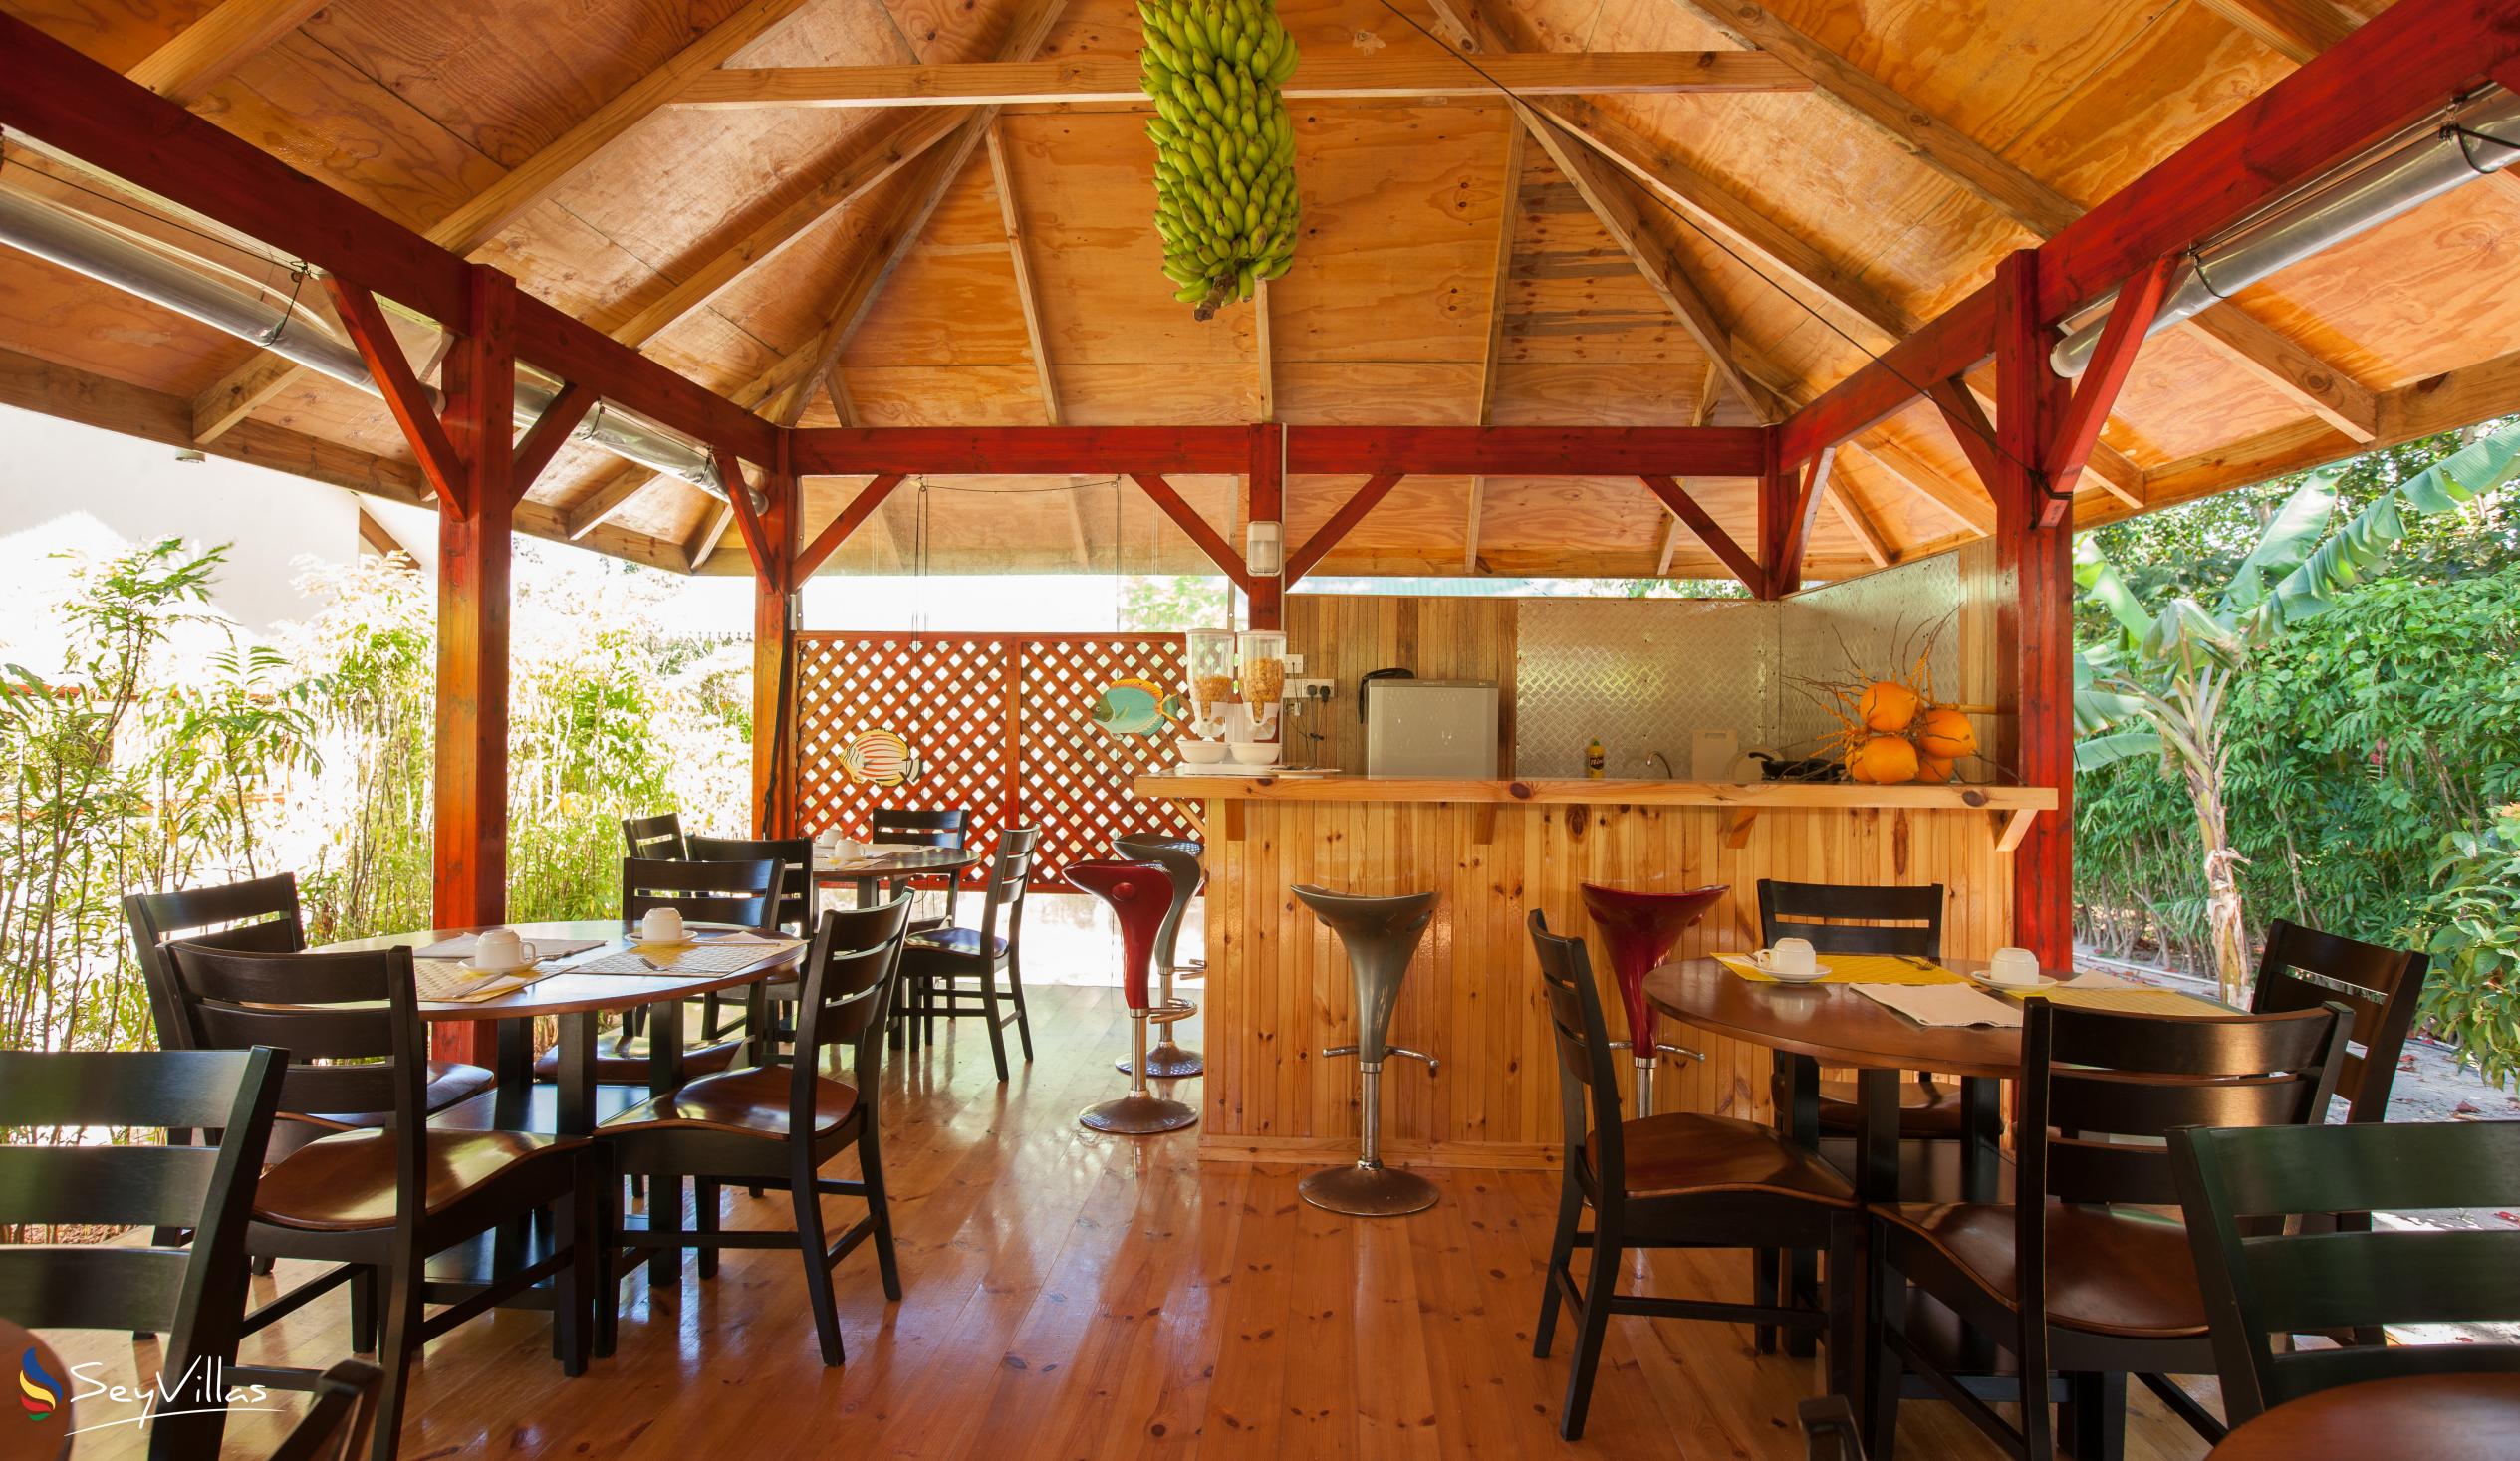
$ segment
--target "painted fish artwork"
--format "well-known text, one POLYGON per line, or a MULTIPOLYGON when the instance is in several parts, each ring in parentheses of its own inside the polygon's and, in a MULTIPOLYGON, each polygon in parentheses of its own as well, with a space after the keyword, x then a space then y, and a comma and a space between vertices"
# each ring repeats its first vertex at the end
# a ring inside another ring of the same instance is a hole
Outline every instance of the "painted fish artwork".
POLYGON ((1157 734, 1184 714, 1184 703, 1178 694, 1167 694, 1160 686, 1140 678, 1126 678, 1114 682, 1099 693, 1090 712, 1091 721, 1109 734, 1143 736, 1157 734))
POLYGON ((895 787, 916 779, 921 769, 905 738, 890 730, 878 728, 861 731, 848 742, 843 752, 843 766, 849 776, 856 781, 882 787, 895 787))

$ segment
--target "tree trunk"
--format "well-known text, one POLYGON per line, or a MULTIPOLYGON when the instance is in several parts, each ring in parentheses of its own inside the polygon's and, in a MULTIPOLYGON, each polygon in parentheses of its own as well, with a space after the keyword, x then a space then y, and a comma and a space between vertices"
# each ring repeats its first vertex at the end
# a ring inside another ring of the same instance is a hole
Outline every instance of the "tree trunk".
POLYGON ((2222 1000, 2244 1008, 2250 974, 2242 897, 2235 871, 2244 858, 2229 845, 2223 789, 2224 785, 2220 728, 2208 721, 2191 726, 2201 757, 2180 759, 2184 781, 2194 807, 2199 832, 2206 896, 2208 943, 2222 1000))

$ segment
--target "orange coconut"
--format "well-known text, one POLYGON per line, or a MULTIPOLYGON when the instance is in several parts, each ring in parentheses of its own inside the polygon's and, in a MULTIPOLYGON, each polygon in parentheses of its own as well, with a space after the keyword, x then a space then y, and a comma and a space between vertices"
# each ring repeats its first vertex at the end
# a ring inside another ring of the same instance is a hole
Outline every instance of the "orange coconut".
POLYGON ((1951 759, 1941 759, 1926 755, 1919 755, 1918 770, 1914 780, 1919 783, 1934 784, 1948 783, 1953 773, 1954 763, 1951 759))
POLYGON ((1890 785, 1907 783, 1917 775, 1919 760, 1915 747, 1903 737, 1892 735, 1874 735, 1854 748, 1847 757, 1848 772, 1855 781, 1874 784, 1890 785))
POLYGON ((1919 749, 1926 757, 1949 761, 1976 752, 1977 742, 1973 727, 1967 716, 1959 710, 1943 705, 1926 710, 1917 729, 1916 742, 1919 749))
POLYGON ((1896 681, 1883 681, 1868 685, 1859 700, 1858 711, 1868 729, 1878 732, 1897 732, 1905 730, 1914 720, 1921 706, 1917 691, 1896 681))

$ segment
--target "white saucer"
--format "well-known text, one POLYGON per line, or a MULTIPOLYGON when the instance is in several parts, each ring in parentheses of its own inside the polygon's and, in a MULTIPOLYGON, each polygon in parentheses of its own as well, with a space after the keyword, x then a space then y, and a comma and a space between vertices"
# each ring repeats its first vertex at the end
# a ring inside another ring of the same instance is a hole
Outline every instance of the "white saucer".
POLYGON ((1780 969, 1765 964, 1753 957, 1749 961, 1757 972, 1780 983, 1793 984, 1815 983, 1827 978, 1833 971, 1831 966, 1817 962, 1809 975, 1788 974, 1780 969))
POLYGON ((2001 981, 1982 971, 1965 974, 1966 978, 1983 988, 1998 992, 2032 992, 2060 985, 2065 981, 2043 973, 2035 975, 2032 980, 2024 982, 2001 981))
POLYGON ((530 960, 509 968, 488 968, 466 963, 459 966, 461 971, 466 974, 490 977, 504 977, 523 973, 534 969, 537 960, 530 960))

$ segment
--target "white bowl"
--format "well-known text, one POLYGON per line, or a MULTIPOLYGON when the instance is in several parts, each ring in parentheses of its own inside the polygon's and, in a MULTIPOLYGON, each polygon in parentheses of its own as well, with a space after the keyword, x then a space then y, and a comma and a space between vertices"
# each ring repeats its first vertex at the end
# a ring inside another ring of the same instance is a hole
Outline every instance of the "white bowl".
POLYGON ((1238 741, 1227 744, 1230 754, 1235 763, 1252 766, 1262 766, 1274 764, 1282 755, 1282 746, 1275 742, 1257 742, 1238 741))
POLYGON ((1227 746, 1223 742, 1184 737, 1176 739, 1176 749, 1184 763, 1203 765, 1222 763, 1227 757, 1227 746))

